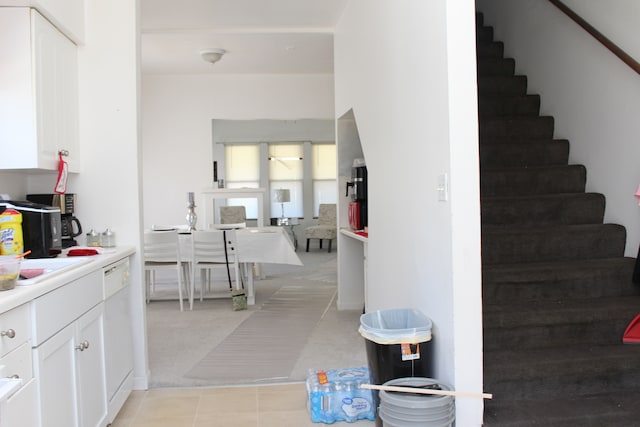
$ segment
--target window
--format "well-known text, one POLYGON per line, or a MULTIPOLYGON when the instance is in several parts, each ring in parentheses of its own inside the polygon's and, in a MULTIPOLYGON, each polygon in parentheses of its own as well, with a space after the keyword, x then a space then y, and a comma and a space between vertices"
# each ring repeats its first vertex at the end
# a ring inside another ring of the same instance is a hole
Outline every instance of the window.
POLYGON ((312 170, 313 192, 313 208, 314 216, 318 216, 320 204, 333 203, 337 203, 336 184, 336 144, 314 144, 312 147, 312 170))
POLYGON ((268 149, 269 153, 269 182, 272 195, 271 217, 304 217, 303 200, 303 181, 304 175, 302 157, 303 148, 302 144, 270 144, 268 149), (273 198, 273 194, 276 189, 290 189, 290 202, 286 203, 278 203, 273 198))
MULTIPOLYGON (((225 186, 228 188, 260 188, 260 148, 258 144, 252 144, 250 145, 229 145, 225 146, 225 169, 226 181, 225 186)), ((257 199, 247 198, 245 199, 227 199, 227 206, 245 206, 247 218, 254 219, 258 217, 257 199)))
MULTIPOLYGON (((270 207, 270 217, 303 218, 312 214, 317 217, 320 203, 337 203, 337 156, 336 145, 331 142, 318 143, 306 142, 292 142, 270 143, 263 142, 254 144, 242 143, 226 143, 224 150, 225 160, 223 169, 226 180, 225 186, 229 188, 268 188, 268 193, 265 197, 265 204, 270 207), (288 189, 290 193, 290 201, 282 204, 275 201, 274 193, 278 189, 288 189)), ((247 210, 247 218, 253 219, 257 218, 257 201, 253 199, 228 199, 227 205, 244 205, 247 210)))

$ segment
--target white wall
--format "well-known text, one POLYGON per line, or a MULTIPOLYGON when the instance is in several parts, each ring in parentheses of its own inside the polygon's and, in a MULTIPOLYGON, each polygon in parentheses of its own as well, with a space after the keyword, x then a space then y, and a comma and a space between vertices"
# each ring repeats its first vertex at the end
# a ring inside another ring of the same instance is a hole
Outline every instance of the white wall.
MULTIPOLYGON (((335 34, 336 117, 352 109, 368 168, 369 220, 367 310, 391 308, 418 308, 433 320, 436 376, 459 390, 478 391, 482 390, 482 324, 481 307, 477 125, 475 77, 475 2, 466 0, 450 1, 393 0, 378 1, 354 0, 348 3, 335 34), (435 190, 440 174, 447 174, 450 180, 449 201, 439 201, 435 190)), ((476 398, 456 401, 457 426, 482 425, 482 402, 476 398)))
MULTIPOLYGON (((529 92, 541 94, 541 112, 555 117, 555 137, 570 140, 570 162, 584 164, 587 169, 587 191, 603 193, 606 198, 605 222, 624 224, 627 230, 626 255, 636 257, 640 237, 640 210, 633 195, 640 181, 640 171, 637 161, 640 157, 640 76, 551 4, 535 0, 478 0, 478 9, 485 14, 485 24, 494 26, 495 39, 505 41, 505 55, 515 58, 517 72, 528 76, 529 92)), ((640 2, 627 0, 615 0, 604 2, 596 0, 582 0, 565 2, 606 36, 640 61, 640 48, 637 31, 640 25, 640 2)))
POLYGON ((68 191, 79 193, 78 216, 85 226, 103 230, 110 226, 116 234, 117 245, 133 245, 138 251, 133 258, 130 276, 133 314, 134 376, 134 387, 147 388, 147 370, 144 291, 142 277, 140 250, 141 234, 141 187, 139 135, 139 87, 138 60, 139 56, 137 3, 129 0, 114 0, 107 2, 99 0, 86 0, 86 44, 79 49, 80 140, 81 144, 82 172, 73 178, 68 191))
POLYGON ((612 0, 604 2, 595 0, 564 0, 565 4, 581 16, 600 32, 633 57, 636 61, 640 61, 640 44, 638 40, 637 28, 640 23, 640 3, 636 0, 612 0))
POLYGON ((12 199, 17 200, 24 200, 27 190, 27 183, 24 177, 24 174, 19 172, 0 172, 0 194, 8 194, 12 199))
POLYGON ((196 75, 148 75, 143 77, 142 108, 143 172, 144 188, 144 227, 150 227, 154 224, 183 224, 186 213, 188 191, 198 192, 213 185, 212 156, 212 119, 250 120, 255 119, 333 119, 333 75, 224 75, 200 74, 196 75))

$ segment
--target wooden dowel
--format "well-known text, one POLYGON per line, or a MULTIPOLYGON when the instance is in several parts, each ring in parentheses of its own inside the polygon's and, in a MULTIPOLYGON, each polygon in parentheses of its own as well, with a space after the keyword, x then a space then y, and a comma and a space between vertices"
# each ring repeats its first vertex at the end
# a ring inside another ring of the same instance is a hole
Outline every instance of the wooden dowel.
POLYGON ((367 389, 387 391, 422 394, 441 395, 446 395, 458 397, 468 397, 477 398, 492 399, 493 395, 486 393, 476 393, 456 391, 440 390, 427 389, 415 387, 409 387, 391 386, 367 384, 362 384, 359 388, 367 389))

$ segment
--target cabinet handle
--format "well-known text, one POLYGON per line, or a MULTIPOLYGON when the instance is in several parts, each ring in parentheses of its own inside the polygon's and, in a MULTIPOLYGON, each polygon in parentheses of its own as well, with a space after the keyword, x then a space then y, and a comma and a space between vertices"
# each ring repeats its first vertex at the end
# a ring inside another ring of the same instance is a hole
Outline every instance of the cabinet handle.
POLYGON ((6 330, 8 331, 2 331, 0 334, 0 335, 4 337, 5 336, 11 339, 15 337, 16 333, 15 334, 15 330, 11 329, 6 330))
POLYGON ((75 347, 76 350, 83 351, 88 348, 89 348, 89 343, 86 339, 85 341, 82 341, 79 345, 75 347))

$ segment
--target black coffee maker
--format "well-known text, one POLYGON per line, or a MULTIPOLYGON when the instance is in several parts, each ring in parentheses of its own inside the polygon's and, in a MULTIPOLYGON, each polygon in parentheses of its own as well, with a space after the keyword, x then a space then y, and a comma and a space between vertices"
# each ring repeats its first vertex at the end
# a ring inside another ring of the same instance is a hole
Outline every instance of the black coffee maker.
POLYGON ((27 200, 37 203, 60 208, 61 216, 61 231, 62 247, 67 248, 78 244, 74 238, 82 234, 82 228, 78 219, 74 216, 76 200, 76 194, 68 193, 63 194, 33 194, 27 195, 27 200))

